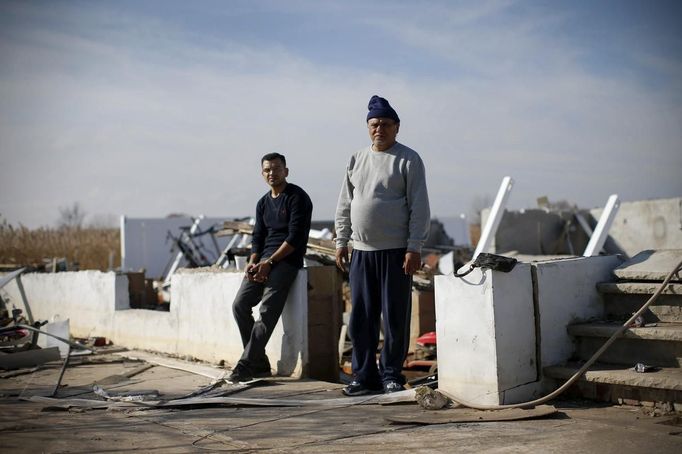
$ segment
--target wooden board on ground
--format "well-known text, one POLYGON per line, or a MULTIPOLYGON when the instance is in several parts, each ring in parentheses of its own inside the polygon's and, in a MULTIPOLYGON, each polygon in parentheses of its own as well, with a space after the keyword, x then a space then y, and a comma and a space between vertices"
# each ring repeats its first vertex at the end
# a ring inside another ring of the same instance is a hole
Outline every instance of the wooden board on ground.
POLYGON ((216 380, 224 377, 226 370, 198 363, 192 363, 145 352, 132 350, 133 351, 118 352, 114 354, 134 360, 141 360, 153 364, 169 368, 186 371, 216 380))
POLYGON ((204 398, 211 397, 223 397, 249 388, 253 386, 263 385, 269 382, 262 378, 257 378, 249 381, 234 383, 224 380, 219 380, 185 395, 172 400, 186 399, 198 397, 204 398))
POLYGON ((484 411, 467 408, 463 408, 439 410, 421 410, 413 415, 393 416, 388 416, 384 418, 391 422, 405 424, 436 424, 478 422, 507 421, 541 418, 557 413, 556 407, 549 405, 541 405, 530 409, 514 409, 488 410, 484 411))

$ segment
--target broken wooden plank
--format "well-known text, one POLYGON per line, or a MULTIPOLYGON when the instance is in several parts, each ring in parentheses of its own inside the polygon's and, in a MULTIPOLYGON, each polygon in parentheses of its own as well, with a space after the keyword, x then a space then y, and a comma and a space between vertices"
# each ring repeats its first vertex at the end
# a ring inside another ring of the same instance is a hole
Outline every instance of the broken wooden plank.
POLYGON ((237 392, 246 389, 267 383, 264 379, 256 379, 246 382, 230 383, 224 379, 218 379, 206 386, 204 386, 188 394, 176 398, 176 400, 192 398, 201 396, 204 397, 219 397, 237 392), (218 389, 225 387, 225 389, 218 389))
POLYGON ((509 421, 540 418, 555 414, 557 410, 554 406, 548 405, 542 405, 529 409, 517 409, 487 410, 483 411, 467 408, 462 408, 442 410, 422 410, 412 415, 389 415, 384 418, 391 422, 401 424, 422 424, 426 425, 435 424, 478 422, 509 421))
POLYGON ((253 226, 247 222, 241 221, 225 221, 223 224, 223 228, 214 234, 219 237, 222 236, 233 235, 237 233, 242 234, 246 234, 251 235, 253 230, 253 226))
POLYGON ((220 379, 224 377, 227 370, 202 364, 196 364, 171 358, 164 357, 141 351, 131 350, 133 351, 118 352, 114 354, 130 359, 137 360, 141 360, 153 364, 173 369, 181 370, 210 378, 214 380, 220 379))
MULTIPOLYGON (((224 221, 222 229, 216 232, 217 237, 239 234, 248 235, 252 235, 253 231, 253 226, 247 222, 237 221, 224 221)), ((308 248, 322 252, 331 255, 335 255, 336 245, 334 241, 330 240, 315 238, 308 238, 307 245, 308 248)))

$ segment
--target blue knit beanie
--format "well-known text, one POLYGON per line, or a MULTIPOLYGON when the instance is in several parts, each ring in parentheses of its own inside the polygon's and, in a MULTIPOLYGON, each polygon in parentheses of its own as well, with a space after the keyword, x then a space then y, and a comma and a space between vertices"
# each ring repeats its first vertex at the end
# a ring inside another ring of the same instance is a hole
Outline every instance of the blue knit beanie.
POLYGON ((374 94, 371 98, 368 105, 369 112, 368 112, 366 121, 368 121, 372 118, 377 118, 381 117, 393 119, 397 123, 401 122, 395 110, 391 106, 387 100, 374 94))

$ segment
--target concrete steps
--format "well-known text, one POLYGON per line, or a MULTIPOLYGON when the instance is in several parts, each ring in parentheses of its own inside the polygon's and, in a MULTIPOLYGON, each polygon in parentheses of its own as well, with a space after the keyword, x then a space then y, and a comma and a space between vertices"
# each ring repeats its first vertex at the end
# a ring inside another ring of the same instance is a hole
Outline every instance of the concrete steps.
MULTIPOLYGON (((602 283, 598 285, 597 289, 602 296, 604 303, 606 320, 626 320, 646 302, 657 290, 661 282, 615 282, 613 283, 602 283)), ((682 320, 682 284, 676 283, 670 283, 658 298, 647 310, 643 315, 645 323, 670 322, 678 322, 682 320)))
MULTIPOLYGON (((626 329, 579 381, 574 384, 570 391, 573 396, 604 401, 629 404, 644 403, 682 411, 682 283, 677 279, 667 285, 664 291, 643 315, 645 325, 626 329), (656 372, 638 373, 632 369, 638 363, 658 367, 656 372)), ((575 340, 575 350, 571 363, 543 368, 545 377, 558 386, 571 376, 619 329, 623 322, 631 317, 658 289, 664 278, 677 264, 682 256, 682 251, 644 251, 613 271, 620 281, 598 284, 597 289, 604 303, 604 321, 574 324, 567 327, 568 332, 575 340)))
MULTIPOLYGON (((599 359, 600 362, 612 364, 622 364, 631 367, 637 363, 641 363, 663 367, 682 367, 682 323, 656 323, 637 328, 628 328, 622 334, 602 355, 599 359)), ((620 327, 620 323, 597 322, 583 324, 569 325, 568 331, 576 340, 575 359, 587 361, 606 341, 620 327)))
MULTIPOLYGON (((644 404, 650 406, 658 406, 667 405, 678 411, 682 411, 682 368, 662 368, 656 372, 639 373, 622 365, 595 363, 575 385, 567 392, 569 396, 578 397, 601 401, 632 405, 644 404)), ((551 377, 556 388, 562 384, 577 372, 584 363, 571 362, 561 366, 553 366, 545 368, 544 372, 547 377, 551 377)))

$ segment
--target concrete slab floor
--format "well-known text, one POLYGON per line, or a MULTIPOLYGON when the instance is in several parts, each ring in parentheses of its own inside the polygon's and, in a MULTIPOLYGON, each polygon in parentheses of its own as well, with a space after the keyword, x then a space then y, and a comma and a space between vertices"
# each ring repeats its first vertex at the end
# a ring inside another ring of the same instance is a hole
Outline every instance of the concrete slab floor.
MULTIPOLYGON (((367 453, 380 452, 413 453, 488 452, 503 453, 528 452, 579 453, 682 453, 682 426, 662 424, 676 421, 674 416, 651 417, 638 407, 605 406, 587 401, 553 401, 560 412, 551 418, 521 421, 430 425, 393 425, 384 419, 386 415, 409 415, 421 410, 416 404, 352 406, 337 408, 197 406, 180 409, 155 409, 43 411, 43 405, 20 400, 18 395, 50 394, 60 369, 53 367, 16 377, 0 379, 0 446, 3 452, 83 453, 144 452, 178 453, 215 451, 240 452, 367 453)), ((187 372, 156 366, 118 383, 105 387, 113 391, 124 391, 156 389, 166 398, 179 397, 209 383, 210 379, 187 372)), ((267 384, 240 392, 239 397, 316 399, 340 397, 340 384, 276 377, 267 380, 267 384)), ((95 400, 91 385, 95 381, 129 372, 141 363, 127 362, 72 367, 67 370, 58 397, 74 396, 95 400)))

